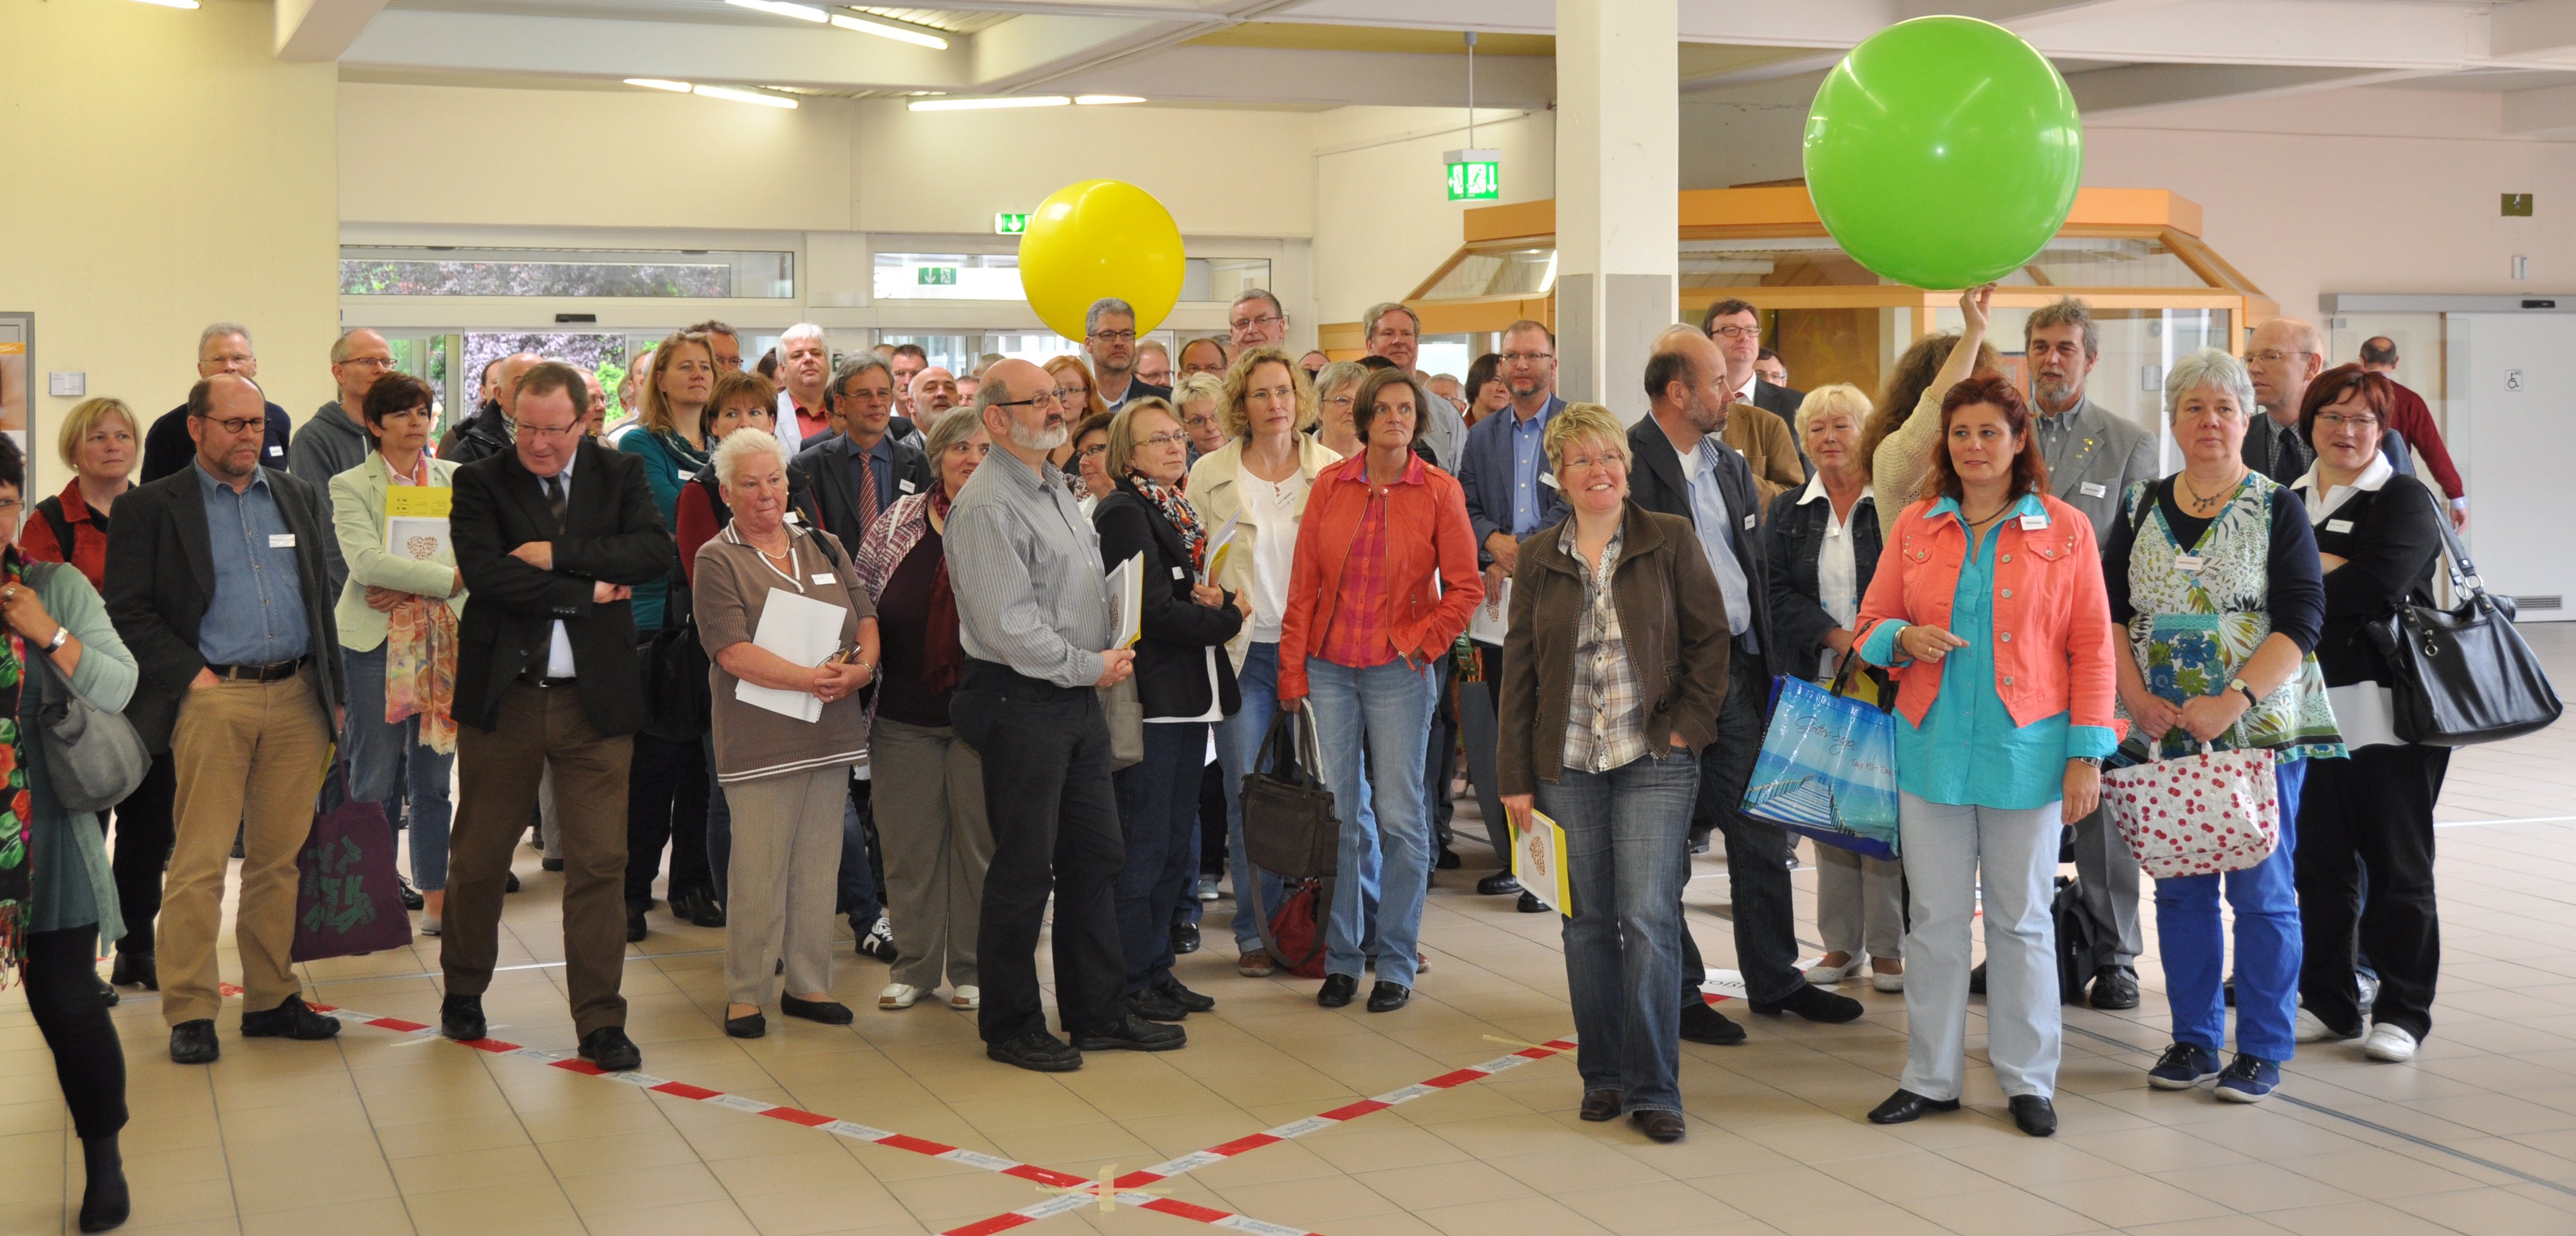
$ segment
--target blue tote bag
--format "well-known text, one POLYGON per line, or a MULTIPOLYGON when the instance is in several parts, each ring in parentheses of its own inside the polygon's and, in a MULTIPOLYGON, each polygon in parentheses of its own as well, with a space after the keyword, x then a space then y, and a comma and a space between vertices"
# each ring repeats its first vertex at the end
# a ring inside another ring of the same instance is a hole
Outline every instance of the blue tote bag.
MULTIPOLYGON (((1745 815, 1827 844, 1874 858, 1896 859, 1899 851, 1895 723, 1883 707, 1841 693, 1859 659, 1849 657, 1831 689, 1795 676, 1775 679, 1770 724, 1740 808, 1745 815)), ((1892 703, 1892 692, 1872 677, 1879 698, 1892 703)))

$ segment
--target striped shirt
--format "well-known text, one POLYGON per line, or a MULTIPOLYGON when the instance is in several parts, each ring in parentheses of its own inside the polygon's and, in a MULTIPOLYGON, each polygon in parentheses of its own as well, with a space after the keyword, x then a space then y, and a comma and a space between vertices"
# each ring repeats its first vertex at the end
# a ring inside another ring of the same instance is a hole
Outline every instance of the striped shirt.
POLYGON ((1050 464, 1033 469, 1006 449, 996 449, 985 460, 955 498, 944 535, 952 588, 959 609, 961 645, 967 657, 1000 664, 1020 674, 1067 687, 1095 685, 1106 671, 1101 652, 1109 642, 1109 608, 1097 535, 1050 464))

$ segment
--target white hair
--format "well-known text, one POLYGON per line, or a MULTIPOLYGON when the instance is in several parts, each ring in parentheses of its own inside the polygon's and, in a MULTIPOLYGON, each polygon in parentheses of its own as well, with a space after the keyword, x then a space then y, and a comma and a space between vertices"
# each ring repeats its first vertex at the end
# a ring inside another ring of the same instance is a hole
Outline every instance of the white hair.
POLYGON ((816 323, 798 323, 787 328, 780 337, 780 347, 782 351, 789 342, 809 338, 819 343, 825 341, 825 329, 816 323))
POLYGON ((2165 410, 2169 422, 2177 415, 2182 400, 2193 391, 2205 388, 2215 388, 2232 397, 2241 413, 2250 417, 2256 405, 2249 374, 2241 360, 2220 348, 2204 347, 2176 361, 2166 375, 2165 410))
POLYGON ((742 465, 756 455, 765 455, 777 460, 783 470, 787 462, 783 446, 773 434, 755 429, 747 431, 737 431, 726 435, 717 446, 711 461, 720 483, 728 487, 736 484, 742 465))

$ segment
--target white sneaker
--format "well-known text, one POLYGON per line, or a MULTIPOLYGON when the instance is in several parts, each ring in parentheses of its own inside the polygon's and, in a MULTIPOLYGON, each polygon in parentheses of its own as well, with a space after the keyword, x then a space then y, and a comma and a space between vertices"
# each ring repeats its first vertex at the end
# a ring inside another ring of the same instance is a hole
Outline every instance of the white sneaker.
POLYGON ((1902 972, 1892 973, 1882 973, 1872 970, 1871 983, 1873 990, 1884 993, 1898 993, 1904 990, 1904 976, 1902 972))
POLYGON ((899 1010, 911 1008, 926 992, 924 988, 901 983, 890 983, 882 990, 878 999, 878 1008, 885 1010, 899 1010))
POLYGON ((432 937, 441 935, 443 930, 442 920, 436 915, 424 912, 421 916, 419 926, 419 934, 432 937))
POLYGON ((2362 1045, 2365 1055, 2372 1059, 2387 1062, 2407 1062, 2415 1056, 2419 1045, 2417 1039, 2407 1030, 2391 1023, 2376 1022, 2362 1045))
POLYGON ((1866 963, 1860 956, 1853 956, 1845 964, 1837 966, 1819 963, 1808 967, 1803 971, 1806 981, 1812 985, 1830 988, 1857 976, 1866 963))
POLYGON ((960 985, 954 989, 950 1003, 951 1007, 960 1010, 980 1010, 980 987, 973 985, 960 985))
POLYGON ((2311 1043, 2335 1041, 2347 1041, 2355 1037, 2338 1033, 2329 1027, 2307 1009, 2301 1008, 2297 1012, 2294 1024, 2294 1041, 2300 1043, 2311 1043))

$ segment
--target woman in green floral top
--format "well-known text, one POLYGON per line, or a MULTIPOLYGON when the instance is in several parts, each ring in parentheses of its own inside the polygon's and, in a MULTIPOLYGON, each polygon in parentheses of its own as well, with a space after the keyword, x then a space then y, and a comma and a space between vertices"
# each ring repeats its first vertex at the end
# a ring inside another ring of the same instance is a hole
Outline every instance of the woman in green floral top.
POLYGON ((2224 351, 2204 348, 2173 365, 2166 387, 2167 418, 2187 466, 2175 476, 2130 487, 2104 555, 2111 617, 2128 629, 2132 655, 2119 664, 2122 713, 2136 721, 2122 755, 2143 759, 2150 741, 2170 755, 2211 747, 2273 750, 2281 821, 2278 847, 2265 861, 2245 871, 2157 880, 2158 929, 2176 1040, 2149 1074, 2156 1089, 2185 1089, 2216 1076, 2218 1098, 2249 1103, 2268 1097, 2291 1053, 2303 940, 2292 870, 2297 806, 2308 758, 2342 758, 2344 751, 2313 650, 2324 622, 2324 581, 2309 522, 2296 495, 2245 465, 2240 452, 2256 405, 2245 365, 2224 351), (2227 950, 2218 908, 2222 885, 2235 914, 2237 1054, 2222 1073, 2216 1056, 2226 1033, 2222 970, 2227 950))

